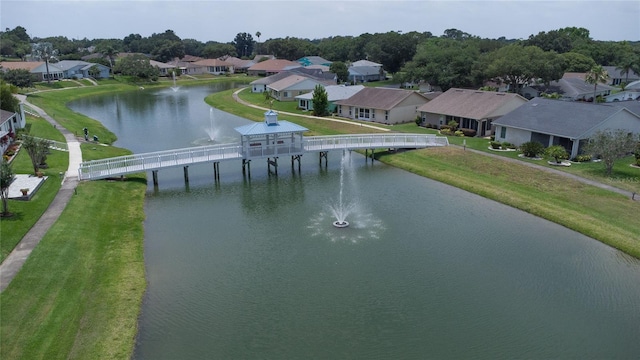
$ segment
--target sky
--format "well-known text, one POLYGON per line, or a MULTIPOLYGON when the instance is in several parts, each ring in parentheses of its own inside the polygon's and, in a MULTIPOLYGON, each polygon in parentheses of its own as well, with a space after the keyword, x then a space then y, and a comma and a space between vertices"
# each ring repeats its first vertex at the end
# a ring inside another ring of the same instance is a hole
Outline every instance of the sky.
POLYGON ((121 39, 133 33, 145 37, 171 30, 182 39, 194 39, 200 41, 232 42, 238 33, 248 33, 261 42, 275 38, 291 37, 317 39, 335 36, 358 36, 365 33, 408 32, 430 32, 435 36, 441 36, 446 29, 454 28, 482 38, 527 39, 530 35, 567 27, 582 27, 589 30, 592 39, 607 41, 640 41, 640 0, 555 0, 551 1, 505 0, 389 0, 381 1, 345 0, 341 1, 293 0, 276 1, 270 0, 202 0, 196 1, 184 0, 0 0, 0 30, 23 26, 31 37, 65 36, 70 39, 92 39, 112 38, 121 39), (255 36, 257 32, 261 33, 260 39, 255 36))

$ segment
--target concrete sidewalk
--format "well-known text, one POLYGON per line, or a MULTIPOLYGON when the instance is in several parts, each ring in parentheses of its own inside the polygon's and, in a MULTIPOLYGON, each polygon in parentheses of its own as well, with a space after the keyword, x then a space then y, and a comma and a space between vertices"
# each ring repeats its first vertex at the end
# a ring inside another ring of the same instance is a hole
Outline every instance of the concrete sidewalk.
POLYGON ((82 155, 80 147, 80 143, 73 133, 62 127, 52 118, 46 114, 43 110, 26 101, 26 96, 17 96, 21 102, 25 103, 38 112, 38 114, 59 130, 64 135, 68 145, 69 151, 69 165, 67 170, 62 179, 62 186, 54 199, 47 209, 41 217, 17 245, 14 249, 0 265, 0 292, 5 290, 24 264, 30 254, 50 228, 56 221, 75 192, 75 189, 78 183, 80 162, 82 162, 82 155))

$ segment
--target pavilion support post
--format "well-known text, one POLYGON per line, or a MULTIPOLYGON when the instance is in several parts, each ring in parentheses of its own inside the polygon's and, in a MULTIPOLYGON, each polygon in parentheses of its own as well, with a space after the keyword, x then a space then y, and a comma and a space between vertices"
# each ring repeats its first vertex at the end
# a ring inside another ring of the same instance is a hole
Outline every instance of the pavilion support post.
POLYGON ((158 186, 158 170, 154 170, 152 172, 152 176, 154 188, 158 186))
POLYGON ((322 166, 322 160, 324 157, 325 163, 325 168, 327 165, 328 151, 323 151, 319 152, 319 165, 322 166))
POLYGON ((185 184, 188 184, 189 183, 188 166, 184 166, 183 169, 185 184))
POLYGON ((252 160, 243 159, 242 162, 242 171, 243 175, 248 175, 250 178, 250 161, 252 160))
POLYGON ((214 176, 214 180, 219 181, 220 177, 219 170, 219 162, 214 162, 213 164, 214 176))
POLYGON ((278 157, 273 157, 275 158, 267 158, 268 169, 268 173, 270 174, 272 173, 271 168, 272 165, 274 168, 274 174, 277 175, 278 173, 278 162, 277 164, 278 157))
POLYGON ((294 170, 294 165, 296 160, 297 160, 298 166, 298 170, 300 173, 301 167, 301 156, 303 155, 295 155, 291 157, 291 162, 292 170, 294 170))

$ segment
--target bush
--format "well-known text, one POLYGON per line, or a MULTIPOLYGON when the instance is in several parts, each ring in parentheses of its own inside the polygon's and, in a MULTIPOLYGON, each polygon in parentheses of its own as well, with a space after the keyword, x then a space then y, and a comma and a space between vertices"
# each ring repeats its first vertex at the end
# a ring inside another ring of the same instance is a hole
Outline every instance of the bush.
POLYGON ((418 114, 415 119, 415 122, 417 126, 420 126, 422 123, 422 119, 418 114))
POLYGON ((463 136, 470 137, 475 137, 477 132, 473 129, 464 128, 460 128, 459 131, 460 131, 465 135, 463 136))
POLYGON ((452 127, 448 125, 441 125, 440 128, 441 130, 445 129, 450 130, 452 130, 452 127))
POLYGON ((499 149, 501 148, 501 144, 500 142, 492 141, 490 143, 491 148, 494 149, 499 149))
POLYGON ((502 148, 506 150, 507 149, 511 148, 514 146, 511 143, 507 142, 502 142, 502 148))
POLYGON ((454 135, 459 137, 463 137, 465 136, 463 132, 459 130, 455 131, 454 135))
POLYGON ((569 158, 568 157, 569 155, 564 147, 560 145, 553 145, 555 146, 551 146, 545 150, 545 155, 549 157, 553 158, 556 163, 561 163, 563 159, 564 160, 569 158))
POLYGON ((453 134, 454 133, 450 130, 452 129, 446 128, 441 128, 440 132, 443 136, 444 135, 448 136, 453 134))
POLYGON ((523 143, 520 147, 520 149, 523 153, 525 157, 530 157, 532 158, 544 153, 545 149, 543 145, 541 143, 533 141, 528 141, 530 142, 523 143))
POLYGON ((587 162, 591 161, 592 157, 591 155, 587 154, 580 154, 582 155, 577 155, 574 160, 574 161, 579 162, 587 162))
POLYGON ((457 124, 459 123, 453 120, 452 120, 448 122, 448 126, 453 130, 456 130, 459 124, 457 124))

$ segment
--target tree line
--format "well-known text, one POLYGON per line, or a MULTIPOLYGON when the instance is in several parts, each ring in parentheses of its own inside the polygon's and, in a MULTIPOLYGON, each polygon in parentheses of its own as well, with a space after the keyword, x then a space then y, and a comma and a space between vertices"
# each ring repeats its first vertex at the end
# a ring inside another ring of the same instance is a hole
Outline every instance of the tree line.
POLYGON ((365 59, 382 64, 385 70, 401 82, 426 81, 445 90, 451 87, 481 87, 486 80, 495 80, 517 86, 524 79, 541 79, 544 83, 559 79, 564 72, 587 72, 596 65, 617 67, 627 74, 631 71, 640 72, 640 42, 629 42, 597 41, 590 38, 589 29, 571 27, 531 34, 527 40, 481 38, 457 29, 447 29, 441 36, 435 36, 431 33, 414 31, 405 33, 394 31, 373 34, 365 33, 358 36, 338 36, 312 40, 293 37, 277 38, 259 42, 261 33, 238 33, 232 41, 225 43, 212 41, 204 42, 193 39, 182 39, 171 30, 145 37, 138 34, 131 34, 122 39, 69 39, 61 36, 42 38, 30 38, 25 28, 19 26, 0 33, 0 57, 24 58, 30 53, 32 43, 49 42, 57 52, 57 59, 77 59, 90 53, 89 48, 106 56, 95 60, 113 68, 114 55, 120 52, 143 53, 158 61, 165 62, 188 55, 206 58, 216 58, 227 55, 243 58, 252 58, 257 54, 273 55, 281 59, 296 60, 305 56, 317 55, 331 61, 347 63, 365 59))

